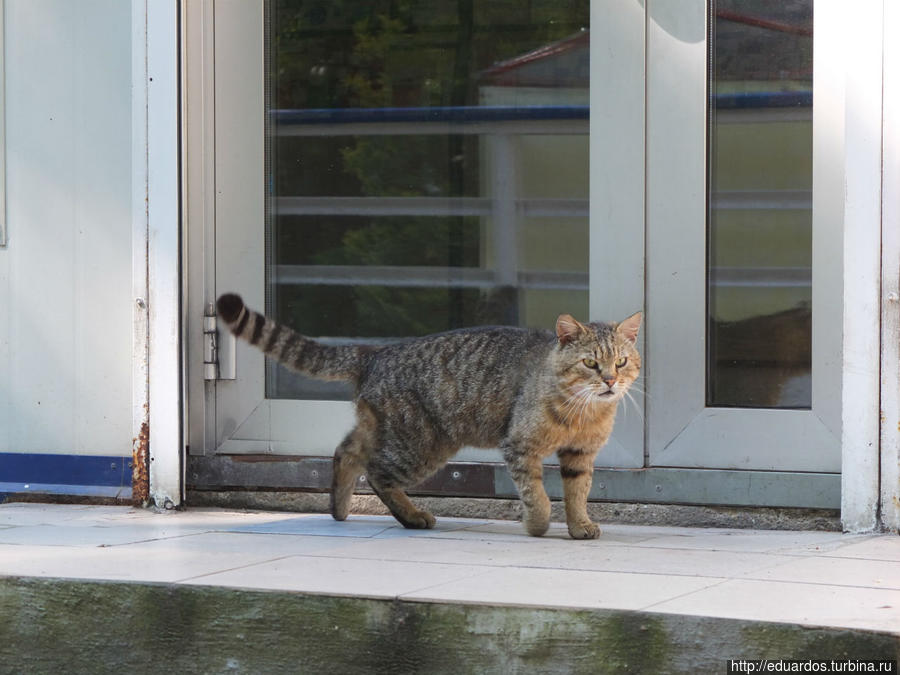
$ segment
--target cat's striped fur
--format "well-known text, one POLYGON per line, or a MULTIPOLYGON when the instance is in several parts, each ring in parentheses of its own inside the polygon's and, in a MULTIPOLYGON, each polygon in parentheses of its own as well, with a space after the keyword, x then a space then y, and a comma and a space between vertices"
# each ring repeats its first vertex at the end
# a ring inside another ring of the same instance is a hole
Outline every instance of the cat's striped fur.
POLYGON ((597 323, 581 324, 567 314, 559 317, 555 332, 506 327, 463 329, 379 347, 324 345, 247 308, 239 296, 227 293, 218 299, 218 312, 234 334, 254 345, 289 368, 319 379, 346 380, 354 383, 357 424, 335 451, 331 501, 333 517, 338 520, 346 519, 354 487, 362 474, 399 522, 409 528, 432 528, 435 517, 415 507, 404 492, 438 470, 463 446, 500 447, 525 508, 524 524, 529 534, 540 536, 549 526, 550 504, 542 483, 542 459, 555 452, 560 463, 569 533, 575 538, 597 538, 600 529, 588 519, 586 508, 594 457, 610 436, 618 403, 640 372, 640 357, 634 345, 642 318, 640 312, 617 324, 597 323))

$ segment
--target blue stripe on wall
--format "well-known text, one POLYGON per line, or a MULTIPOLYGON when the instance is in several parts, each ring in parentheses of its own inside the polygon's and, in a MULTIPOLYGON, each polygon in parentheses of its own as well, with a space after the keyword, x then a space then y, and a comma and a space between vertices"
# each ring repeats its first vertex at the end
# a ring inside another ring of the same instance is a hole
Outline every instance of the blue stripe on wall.
POLYGON ((0 453, 0 502, 4 501, 1 493, 38 493, 130 498, 131 488, 131 457, 66 455, 26 453, 0 453))

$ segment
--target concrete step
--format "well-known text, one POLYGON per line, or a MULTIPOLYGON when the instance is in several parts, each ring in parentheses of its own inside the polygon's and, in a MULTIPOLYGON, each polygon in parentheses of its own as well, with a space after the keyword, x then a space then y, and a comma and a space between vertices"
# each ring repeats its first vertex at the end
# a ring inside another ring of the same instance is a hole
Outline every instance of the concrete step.
POLYGON ((22 673, 383 673, 724 673, 729 659, 824 659, 845 662, 849 659, 898 659, 899 635, 863 629, 810 627, 795 624, 625 610, 504 606, 355 597, 173 584, 0 577, 0 611, 4 617, 0 647, 0 671, 22 673))
POLYGON ((572 541, 559 522, 542 538, 527 537, 518 522, 443 518, 433 531, 406 531, 384 516, 353 516, 340 524, 325 516, 209 509, 160 514, 125 507, 25 504, 4 504, 0 514, 0 672, 242 672, 341 673, 726 672, 728 659, 900 659, 900 538, 893 535, 844 535, 837 533, 607 525, 598 541, 572 541))

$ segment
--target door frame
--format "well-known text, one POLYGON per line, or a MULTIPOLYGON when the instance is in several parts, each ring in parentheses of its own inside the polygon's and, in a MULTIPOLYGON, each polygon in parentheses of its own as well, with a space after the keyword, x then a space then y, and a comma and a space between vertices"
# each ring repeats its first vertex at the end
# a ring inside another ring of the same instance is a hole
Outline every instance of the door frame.
POLYGON ((179 29, 181 3, 177 0, 132 0, 132 211, 131 215, 133 326, 132 361, 133 497, 139 503, 168 509, 182 505, 184 498, 184 392, 183 366, 186 355, 182 332, 186 327, 182 314, 182 239, 181 124, 182 103, 179 58, 183 35, 179 29))
MULTIPOLYGON (((265 22, 262 0, 220 0, 215 4, 213 52, 208 58, 215 83, 215 125, 217 137, 225 140, 215 151, 215 211, 222 214, 215 226, 216 241, 214 254, 215 294, 238 288, 250 307, 263 307, 265 291, 261 269, 265 243, 259 229, 265 201, 265 181, 259 178, 265 170, 265 131, 263 77, 265 46, 262 41, 265 22)), ((346 401, 296 401, 265 398, 265 365, 261 353, 240 343, 232 353, 230 336, 222 334, 219 345, 234 356, 239 381, 221 377, 206 393, 214 392, 215 441, 208 437, 205 449, 232 455, 254 454, 302 455, 329 457, 353 423, 353 405, 346 401), (305 429, 301 443, 296 440, 296 429, 305 429)), ((586 134, 587 120, 548 121, 538 127, 517 121, 446 121, 418 122, 417 131, 427 133, 489 134, 492 141, 506 133, 586 134)), ((604 449, 598 461, 607 467, 637 468, 644 466, 641 443, 623 444, 616 435, 604 449)), ((499 452, 463 448, 454 460, 461 463, 503 462, 499 452)), ((640 288, 627 304, 617 297, 603 309, 602 317, 617 311, 625 317, 642 307, 640 288)), ((639 436, 642 430, 642 410, 622 415, 619 434, 632 430, 639 436)), ((294 134, 347 134, 346 128, 336 130, 317 124, 296 130, 294 134)), ((351 126, 353 133, 382 133, 384 123, 371 124, 361 132, 362 122, 351 126)), ((592 303, 598 303, 593 295, 601 284, 591 282, 592 303)), ((640 251, 632 249, 633 261, 640 262, 640 251)), ((606 257, 604 249, 597 248, 590 253, 606 257)), ((406 125, 393 133, 409 133, 406 125)), ((617 261, 626 269, 627 261, 617 261)))
MULTIPOLYGON (((881 233, 881 382, 880 495, 872 489, 870 483, 864 481, 861 492, 863 507, 852 511, 865 515, 852 525, 862 530, 878 525, 895 532, 900 530, 900 45, 896 39, 900 32, 900 6, 895 2, 886 1, 883 5, 883 101, 881 201, 882 228, 881 233), (865 505, 875 503, 875 517, 865 505)), ((869 474, 875 474, 875 468, 868 467, 869 474)), ((846 519, 845 528, 852 523, 846 519)), ((848 491, 857 489, 848 485, 848 491)), ((852 513, 847 505, 848 516, 852 513)))
MULTIPOLYGON (((836 0, 827 0, 835 5, 833 31, 843 35, 844 48, 821 55, 843 74, 843 120, 844 136, 833 156, 843 169, 843 184, 834 184, 833 189, 843 191, 844 262, 842 384, 842 523, 846 531, 869 531, 878 527, 880 468, 882 345, 881 335, 882 275, 882 215, 881 211, 883 107, 882 103, 884 8, 891 3, 872 0, 849 5, 836 0)), ((885 392, 898 386, 898 372, 883 372, 889 379, 885 392)))
MULTIPOLYGON (((842 92, 833 85, 842 77, 829 60, 815 61, 813 124, 812 343, 812 405, 810 410, 707 406, 707 176, 709 3, 705 0, 684 0, 678 3, 648 2, 646 88, 646 189, 647 347, 648 430, 646 442, 649 466, 660 466, 791 472, 839 473, 840 462, 840 378, 833 375, 840 362, 841 327, 829 318, 842 291, 841 275, 834 273, 833 261, 841 259, 842 234, 841 221, 840 165, 828 160, 829 146, 841 124, 835 113, 843 104, 842 92), (784 453, 801 443, 809 450, 799 453, 784 453)), ((817 4, 814 14, 816 55, 837 50, 842 34, 833 23, 834 9, 817 4)))

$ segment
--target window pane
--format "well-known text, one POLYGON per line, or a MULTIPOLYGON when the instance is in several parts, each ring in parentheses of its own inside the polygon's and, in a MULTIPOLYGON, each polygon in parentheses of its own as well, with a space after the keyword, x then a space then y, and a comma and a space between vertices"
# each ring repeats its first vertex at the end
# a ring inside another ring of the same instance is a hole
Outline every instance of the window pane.
POLYGON ((812 113, 812 0, 715 0, 711 3, 708 234, 708 404, 714 406, 809 408, 811 404, 812 113))
MULTIPOLYGON (((267 4, 267 157, 270 189, 267 230, 267 311, 306 334, 336 341, 389 341, 482 323, 550 327, 561 312, 588 316, 588 0, 561 3, 556 0, 433 0, 414 3, 376 0, 367 3, 332 0, 270 0, 267 4)), ((345 398, 350 393, 339 385, 312 382, 269 364, 267 395, 280 398, 345 398)))

